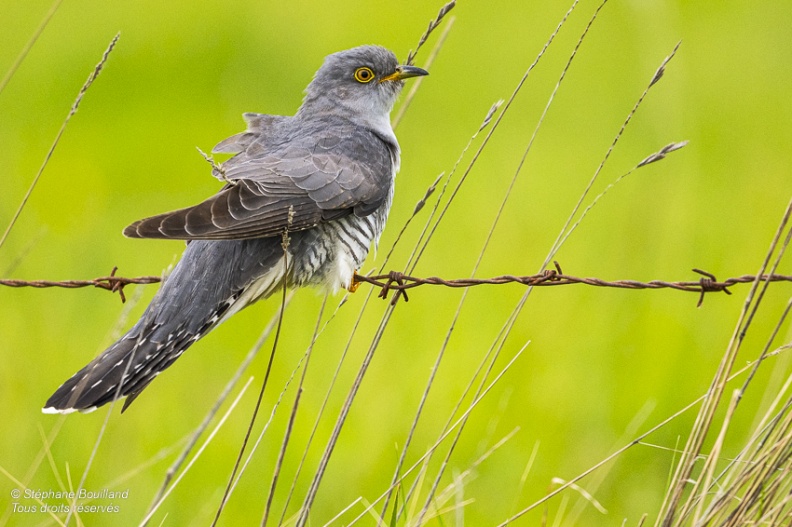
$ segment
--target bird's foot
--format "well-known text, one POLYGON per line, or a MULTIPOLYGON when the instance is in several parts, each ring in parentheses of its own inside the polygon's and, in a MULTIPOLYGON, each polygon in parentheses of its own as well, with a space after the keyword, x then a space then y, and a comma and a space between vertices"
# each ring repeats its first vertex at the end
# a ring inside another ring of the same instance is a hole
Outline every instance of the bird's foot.
POLYGON ((356 269, 353 273, 353 276, 349 286, 347 287, 347 291, 351 293, 353 293, 357 290, 361 282, 356 278, 359 276, 356 269))

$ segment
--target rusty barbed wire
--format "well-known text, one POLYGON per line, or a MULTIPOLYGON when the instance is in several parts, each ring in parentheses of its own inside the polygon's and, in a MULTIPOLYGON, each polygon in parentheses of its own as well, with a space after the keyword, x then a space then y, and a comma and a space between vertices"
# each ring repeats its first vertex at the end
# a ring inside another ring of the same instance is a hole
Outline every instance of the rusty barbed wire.
POLYGON ((161 282, 162 278, 158 276, 148 276, 133 278, 127 278, 114 276, 118 268, 114 267, 109 276, 101 277, 90 280, 78 280, 56 281, 39 280, 31 281, 8 279, 0 279, 0 285, 12 287, 23 287, 46 288, 52 287, 67 288, 72 288, 95 287, 113 292, 118 292, 123 303, 126 299, 123 289, 126 285, 135 284, 149 284, 161 282))
MULTIPOLYGON (((623 280, 609 281, 592 277, 580 277, 564 274, 556 261, 556 269, 545 271, 539 274, 526 276, 504 275, 487 279, 470 278, 447 280, 437 277, 420 278, 409 276, 399 272, 391 272, 387 274, 370 276, 356 275, 354 281, 367 283, 381 288, 378 297, 386 299, 391 290, 396 291, 391 301, 394 305, 400 296, 404 296, 407 302, 406 290, 423 285, 439 285, 456 288, 483 285, 497 285, 513 283, 529 286, 554 286, 576 284, 581 284, 598 287, 633 289, 673 289, 681 291, 695 292, 700 294, 697 306, 701 306, 706 293, 717 292, 731 293, 728 289, 731 285, 756 281, 756 275, 744 275, 720 281, 712 274, 694 267, 693 271, 703 276, 699 280, 673 282, 658 280, 643 282, 632 280, 623 280)), ((792 276, 775 274, 761 276, 760 280, 773 282, 784 281, 792 282, 792 276)))
MULTIPOLYGON (((468 278, 447 280, 435 276, 424 278, 410 276, 396 271, 379 275, 354 275, 354 284, 367 283, 380 288, 379 298, 387 299, 390 292, 395 291, 390 303, 395 304, 402 295, 407 302, 407 290, 424 285, 438 285, 455 288, 471 287, 481 285, 500 285, 514 283, 533 287, 578 284, 600 287, 631 289, 671 289, 696 293, 700 294, 697 306, 701 306, 706 293, 723 292, 730 295, 729 287, 743 283, 750 283, 756 280, 756 275, 744 275, 720 281, 711 273, 695 268, 692 271, 703 276, 698 280, 673 282, 658 280, 644 282, 633 280, 620 280, 610 281, 592 277, 580 277, 564 274, 558 263, 554 262, 556 268, 534 275, 521 276, 513 275, 504 275, 486 279, 468 278)), ((0 279, 0 285, 12 287, 23 287, 46 288, 50 287, 71 288, 94 287, 118 293, 124 303, 126 299, 123 289, 127 284, 151 284, 161 282, 162 278, 158 276, 145 276, 133 278, 115 277, 116 266, 108 276, 87 280, 52 281, 42 280, 31 281, 10 279, 0 279)), ((765 274, 760 276, 760 281, 779 282, 792 282, 792 276, 776 274, 769 275, 765 274)))

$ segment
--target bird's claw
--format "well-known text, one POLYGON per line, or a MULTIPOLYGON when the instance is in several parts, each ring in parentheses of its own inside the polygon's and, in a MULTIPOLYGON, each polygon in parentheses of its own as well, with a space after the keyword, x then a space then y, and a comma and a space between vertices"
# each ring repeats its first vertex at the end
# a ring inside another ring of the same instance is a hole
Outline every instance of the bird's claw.
POLYGON ((353 272, 353 276, 351 281, 347 289, 348 292, 353 293, 357 290, 361 282, 356 278, 359 276, 356 270, 353 272))

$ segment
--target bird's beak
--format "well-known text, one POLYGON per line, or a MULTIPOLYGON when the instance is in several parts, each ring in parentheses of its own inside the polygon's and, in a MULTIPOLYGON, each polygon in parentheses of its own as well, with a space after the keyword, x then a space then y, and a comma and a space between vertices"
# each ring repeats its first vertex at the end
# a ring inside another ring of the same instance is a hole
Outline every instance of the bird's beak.
POLYGON ((384 77, 379 81, 380 83, 388 81, 397 81, 419 76, 424 76, 430 74, 425 70, 416 66, 406 65, 401 65, 396 67, 395 71, 391 74, 384 77))

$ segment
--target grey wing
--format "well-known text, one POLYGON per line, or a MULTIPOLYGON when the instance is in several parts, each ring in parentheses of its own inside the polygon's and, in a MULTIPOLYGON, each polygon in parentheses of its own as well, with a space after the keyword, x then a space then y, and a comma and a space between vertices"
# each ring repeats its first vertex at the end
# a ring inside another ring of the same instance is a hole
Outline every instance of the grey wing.
POLYGON ((277 147, 268 148, 260 143, 251 144, 247 149, 224 164, 225 175, 232 183, 212 197, 197 205, 137 221, 123 231, 126 236, 138 238, 159 238, 193 240, 248 239, 280 235, 284 230, 296 231, 311 228, 322 222, 342 217, 352 213, 362 217, 370 214, 384 202, 391 189, 396 153, 395 147, 385 142, 369 130, 349 125, 332 127, 333 133, 305 130, 277 147))
MULTIPOLYGON (((254 142, 259 141, 264 137, 274 134, 277 126, 286 122, 290 119, 284 116, 253 113, 244 113, 243 117, 247 125, 247 130, 243 132, 230 137, 222 141, 215 146, 212 151, 214 153, 226 153, 235 154, 243 152, 251 146, 254 142)), ((220 174, 212 173, 216 177, 220 178, 220 174)))

